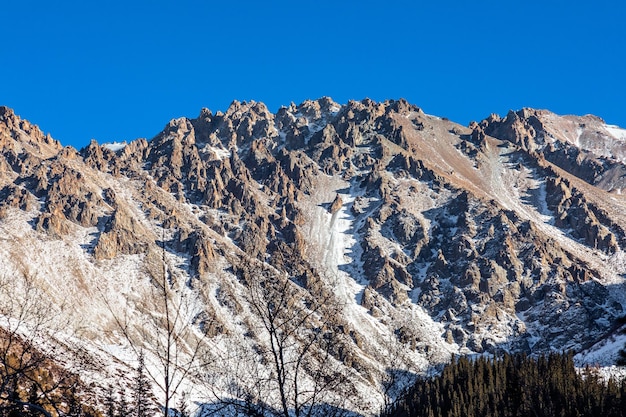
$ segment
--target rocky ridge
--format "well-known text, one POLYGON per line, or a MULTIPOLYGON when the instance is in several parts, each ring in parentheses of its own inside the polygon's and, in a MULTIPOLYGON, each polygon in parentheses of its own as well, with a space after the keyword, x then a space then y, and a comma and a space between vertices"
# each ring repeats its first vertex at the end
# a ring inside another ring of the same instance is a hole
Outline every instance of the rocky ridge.
MULTIPOLYGON (((203 109, 196 119, 174 119, 152 140, 139 139, 118 150, 93 142, 79 151, 59 144, 6 108, 0 108, 0 225, 9 238, 1 242, 4 273, 24 273, 26 264, 53 291, 71 288, 66 297, 81 318, 74 326, 84 344, 98 347, 92 361, 104 361, 128 342, 115 330, 117 309, 125 310, 130 324, 140 327, 153 308, 144 302, 165 264, 174 296, 195 300, 187 322, 221 346, 239 346, 251 355, 266 342, 257 333, 248 280, 242 278, 242 266, 256 263, 285 276, 313 298, 331 291, 342 312, 318 319, 337 340, 331 355, 346 377, 347 408, 367 415, 377 411, 385 396, 399 392, 406 380, 394 379, 391 389, 384 388, 395 369, 416 373, 446 361, 451 353, 478 353, 510 350, 536 353, 570 349, 581 352, 614 333, 615 318, 625 313, 626 217, 621 189, 625 180, 625 132, 594 117, 557 116, 549 112, 526 109, 463 126, 427 114, 407 101, 351 101, 343 106, 324 98, 282 108, 274 115, 260 102, 234 102, 224 113, 203 109), (62 265, 53 257, 20 255, 11 247, 16 243, 47 253, 44 247, 61 248, 66 254, 62 265)), ((202 387, 194 395, 209 403, 208 388, 202 387)), ((137 332, 136 343, 148 346, 150 337, 137 332)))

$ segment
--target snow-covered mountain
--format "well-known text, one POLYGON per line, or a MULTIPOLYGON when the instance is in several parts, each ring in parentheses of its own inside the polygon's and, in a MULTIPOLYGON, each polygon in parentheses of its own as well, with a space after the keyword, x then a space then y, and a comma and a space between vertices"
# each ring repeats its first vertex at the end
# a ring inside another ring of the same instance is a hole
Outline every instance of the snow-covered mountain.
MULTIPOLYGON (((259 402, 271 407, 315 406, 328 415, 330 407, 372 416, 418 374, 429 371, 456 354, 510 351, 538 352, 575 350, 581 363, 612 364, 620 344, 613 343, 616 319, 626 308, 626 194, 626 132, 593 116, 575 117, 528 109, 464 126, 425 113, 405 101, 351 101, 343 106, 326 98, 282 108, 274 115, 261 103, 234 102, 225 113, 203 109, 197 119, 175 118, 154 139, 102 145, 95 142, 79 151, 57 142, 7 108, 0 108, 0 277, 34 286, 50 304, 51 323, 58 324, 53 337, 62 348, 62 363, 79 374, 97 402, 107 384, 122 383, 140 351, 144 352, 158 402, 173 401, 185 391, 199 406, 236 408, 259 402), (286 376, 282 393, 278 386, 281 373, 286 376), (171 353, 166 367, 163 352, 171 353)), ((19 299, 21 283, 2 296, 19 299)))

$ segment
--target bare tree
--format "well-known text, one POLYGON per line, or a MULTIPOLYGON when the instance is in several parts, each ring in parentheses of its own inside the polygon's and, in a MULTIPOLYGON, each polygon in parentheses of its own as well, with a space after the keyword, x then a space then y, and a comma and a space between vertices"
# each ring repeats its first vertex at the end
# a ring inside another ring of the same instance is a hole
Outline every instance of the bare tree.
MULTIPOLYGON (((387 335, 382 344, 384 354, 387 359, 387 367, 380 381, 380 393, 382 397, 381 414, 387 413, 395 404, 397 398, 401 398, 406 391, 407 387, 411 386, 417 373, 417 367, 414 366, 409 354, 407 352, 411 350, 415 350, 415 346, 408 349, 404 345, 405 341, 399 340, 406 337, 405 333, 410 333, 410 324, 399 326, 394 333, 387 335)), ((402 320, 397 320, 399 324, 402 320)))
POLYGON ((147 375, 161 393, 163 416, 169 417, 173 399, 177 396, 184 381, 203 366, 199 359, 207 356, 200 354, 205 346, 205 335, 193 321, 199 312, 194 310, 192 296, 181 288, 177 279, 172 274, 165 255, 165 248, 162 246, 160 257, 154 252, 149 253, 147 273, 151 283, 149 300, 146 304, 143 319, 138 322, 132 322, 128 316, 118 313, 111 302, 101 292, 118 328, 138 358, 145 353, 145 361, 157 361, 144 369, 147 375))
POLYGON ((58 414, 64 411, 63 404, 75 389, 79 379, 55 363, 62 355, 55 340, 59 335, 59 328, 64 326, 60 314, 61 306, 56 305, 39 286, 31 275, 15 273, 12 277, 0 276, 0 412, 23 409, 49 416, 52 411, 58 414), (22 393, 28 390, 29 394, 27 399, 22 399, 22 393))
POLYGON ((346 374, 340 371, 340 344, 334 322, 341 308, 331 289, 319 282, 305 288, 265 264, 244 261, 236 267, 239 278, 247 289, 250 314, 248 325, 251 330, 249 339, 257 341, 252 348, 256 355, 251 357, 244 347, 238 352, 229 352, 226 378, 227 396, 214 391, 219 403, 236 409, 243 414, 260 416, 307 417, 315 414, 334 415, 345 413, 343 406, 345 396, 334 395, 347 381, 346 374))

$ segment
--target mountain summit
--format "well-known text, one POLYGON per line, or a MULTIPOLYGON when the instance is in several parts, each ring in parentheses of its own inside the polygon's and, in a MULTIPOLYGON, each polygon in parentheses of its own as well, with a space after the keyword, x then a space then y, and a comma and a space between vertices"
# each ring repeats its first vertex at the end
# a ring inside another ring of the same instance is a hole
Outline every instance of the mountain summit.
MULTIPOLYGON (((196 119, 181 118, 170 121, 155 138, 114 145, 93 143, 80 150, 63 146, 4 106, 0 110, 0 275, 15 288, 2 294, 4 307, 22 296, 18 288, 34 287, 49 305, 49 324, 59 327, 42 345, 57 344, 61 365, 78 374, 96 399, 108 383, 131 383, 123 375, 143 352, 157 401, 168 408, 184 391, 207 410, 221 405, 233 411, 248 407, 277 410, 312 409, 327 416, 332 408, 372 416, 417 376, 447 362, 452 354, 576 351, 579 363, 613 364, 617 350, 607 348, 626 305, 626 195, 626 131, 592 116, 559 116, 544 110, 526 109, 463 126, 428 114, 404 100, 347 102, 344 106, 323 98, 283 108, 273 115, 263 103, 234 101, 224 113, 203 109, 196 119)), ((11 324, 11 309, 1 313, 11 324)))

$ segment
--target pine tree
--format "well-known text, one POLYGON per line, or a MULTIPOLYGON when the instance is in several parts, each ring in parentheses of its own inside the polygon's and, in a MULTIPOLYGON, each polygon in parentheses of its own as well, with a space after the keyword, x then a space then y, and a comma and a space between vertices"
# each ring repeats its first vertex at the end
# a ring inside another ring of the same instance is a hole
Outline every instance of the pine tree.
MULTIPOLYGON (((620 356, 617 361, 617 365, 622 366, 626 366, 626 344, 622 350, 621 348, 620 353, 619 351, 620 356)), ((622 325, 626 324, 626 316, 624 316, 619 319, 619 324, 622 325)), ((626 328, 621 331, 621 334, 626 334, 626 328)))
POLYGON ((20 390, 17 383, 17 378, 12 378, 5 388, 7 391, 7 405, 2 404, 4 405, 0 408, 0 412, 4 415, 14 416, 21 415, 21 407, 16 406, 22 401, 20 390))
MULTIPOLYGON (((28 396, 27 403, 34 405, 39 405, 39 395, 38 391, 39 391, 36 383, 32 383, 29 392, 28 396)), ((27 415, 35 417, 40 415, 40 413, 32 408, 33 407, 29 407, 27 415)))
POLYGON ((178 411, 178 417, 189 417, 189 413, 187 407, 187 394, 183 391, 177 405, 178 411))
POLYGON ((115 400, 113 387, 109 384, 104 401, 105 413, 105 417, 116 417, 116 400, 115 400))
POLYGON ((79 401, 74 394, 75 393, 71 393, 70 396, 68 404, 68 410, 67 417, 83 417, 84 413, 81 405, 79 401))
POLYGON ((138 360, 138 365, 136 369, 136 374, 133 389, 133 408, 132 413, 134 417, 152 417, 153 413, 153 409, 150 405, 151 401, 151 386, 145 370, 145 361, 143 352, 140 352, 138 360))
POLYGON ((115 417, 128 417, 131 415, 126 397, 126 396, 123 392, 120 396, 120 399, 117 405, 116 410, 115 417))

